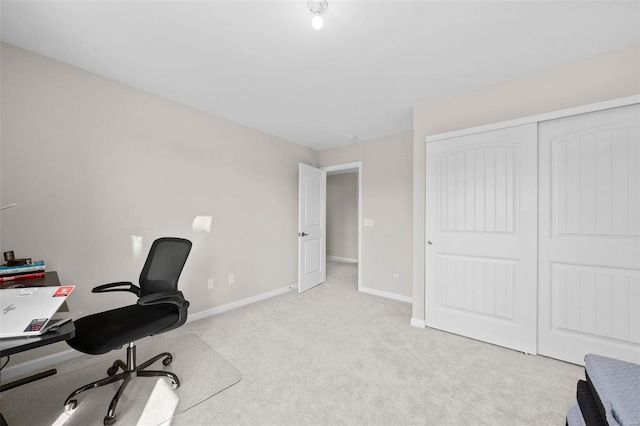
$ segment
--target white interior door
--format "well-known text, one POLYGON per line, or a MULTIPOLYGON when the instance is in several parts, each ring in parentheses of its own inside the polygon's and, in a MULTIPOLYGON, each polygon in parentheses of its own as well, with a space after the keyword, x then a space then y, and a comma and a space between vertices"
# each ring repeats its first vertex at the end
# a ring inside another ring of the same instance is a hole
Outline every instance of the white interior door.
POLYGON ((426 149, 426 235, 429 242, 426 248, 426 261, 425 316, 427 326, 436 328, 529 353, 536 353, 537 243, 537 124, 526 125, 428 143, 426 149))
POLYGON ((298 284, 299 293, 305 291, 325 281, 326 277, 326 172, 322 170, 300 163, 299 168, 299 217, 298 284))
POLYGON ((540 123, 540 174, 539 281, 540 301, 539 324, 539 353, 582 365, 585 353, 594 353, 640 363, 640 106, 632 105, 540 123))

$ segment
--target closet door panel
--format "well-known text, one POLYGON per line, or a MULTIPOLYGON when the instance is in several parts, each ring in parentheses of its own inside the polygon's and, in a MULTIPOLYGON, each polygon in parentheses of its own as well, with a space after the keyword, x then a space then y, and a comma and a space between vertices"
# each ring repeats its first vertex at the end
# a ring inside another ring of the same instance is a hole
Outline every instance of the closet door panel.
POLYGON ((539 124, 540 173, 539 220, 539 297, 538 353, 580 364, 588 352, 640 363, 640 340, 638 335, 640 324, 640 239, 640 106, 633 105, 553 120, 539 124))
POLYGON ((431 241, 426 250, 426 325, 529 353, 536 353, 536 251, 537 225, 536 186, 537 149, 536 124, 515 127, 428 143, 427 148, 427 224, 427 239, 431 241))

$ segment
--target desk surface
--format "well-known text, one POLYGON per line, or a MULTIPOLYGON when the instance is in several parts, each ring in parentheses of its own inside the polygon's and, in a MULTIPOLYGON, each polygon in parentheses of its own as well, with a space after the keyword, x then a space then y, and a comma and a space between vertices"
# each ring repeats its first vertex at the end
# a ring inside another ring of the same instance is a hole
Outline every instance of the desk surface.
POLYGON ((4 357, 10 355, 35 348, 70 339, 74 337, 75 333, 75 326, 73 321, 69 321, 56 330, 47 332, 39 336, 27 337, 8 338, 0 339, 0 356, 4 357))

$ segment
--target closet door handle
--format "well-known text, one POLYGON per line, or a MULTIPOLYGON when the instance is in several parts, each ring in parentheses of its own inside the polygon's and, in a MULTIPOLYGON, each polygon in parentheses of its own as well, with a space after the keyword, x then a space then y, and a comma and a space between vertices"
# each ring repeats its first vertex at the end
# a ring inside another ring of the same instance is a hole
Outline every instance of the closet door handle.
POLYGON ((433 244, 431 240, 428 240, 427 243, 428 245, 432 245, 433 244))
POLYGON ((310 234, 303 232, 298 234, 300 237, 308 236, 310 234))

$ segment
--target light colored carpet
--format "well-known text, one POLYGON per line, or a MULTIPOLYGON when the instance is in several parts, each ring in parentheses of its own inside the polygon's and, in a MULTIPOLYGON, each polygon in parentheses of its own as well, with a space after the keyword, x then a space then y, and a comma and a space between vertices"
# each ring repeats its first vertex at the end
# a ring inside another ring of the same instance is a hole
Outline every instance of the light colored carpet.
MULTIPOLYGON (((117 406, 116 425, 159 425, 172 417, 196 405, 238 382, 243 375, 195 334, 173 335, 165 338, 156 337, 141 341, 137 349, 137 357, 139 364, 164 351, 170 351, 174 360, 167 368, 159 361, 147 369, 172 371, 179 376, 182 385, 176 390, 170 390, 168 378, 136 378, 129 383, 117 406)), ((29 425, 53 425, 78 426, 101 425, 111 400, 120 385, 121 381, 83 392, 77 398, 79 405, 72 413, 65 413, 63 406, 66 397, 76 389, 95 380, 106 377, 106 370, 118 358, 124 359, 126 351, 122 349, 97 357, 85 356, 58 366, 60 374, 4 392, 0 401, 0 409, 10 426, 29 425)))
MULTIPOLYGON (((432 329, 421 329, 410 326, 411 308, 409 304, 357 292, 357 265, 328 262, 328 282, 300 295, 293 291, 273 298, 188 324, 167 334, 194 333, 242 372, 243 378, 239 383, 176 416, 172 422, 172 426, 213 425, 563 425, 568 408, 575 402, 576 381, 585 376, 582 367, 539 356, 532 356, 432 329)), ((20 401, 23 409, 31 409, 31 401, 20 401)), ((163 334, 153 339, 164 339, 163 334)))
POLYGON ((199 425, 508 425, 563 425, 568 408, 575 402, 576 381, 585 376, 582 367, 539 356, 532 356, 432 329, 421 329, 410 326, 411 308, 409 304, 357 292, 357 265, 328 262, 328 282, 302 294, 293 292, 186 325, 243 372, 243 380, 228 390, 176 417, 172 424, 176 426, 199 425))

